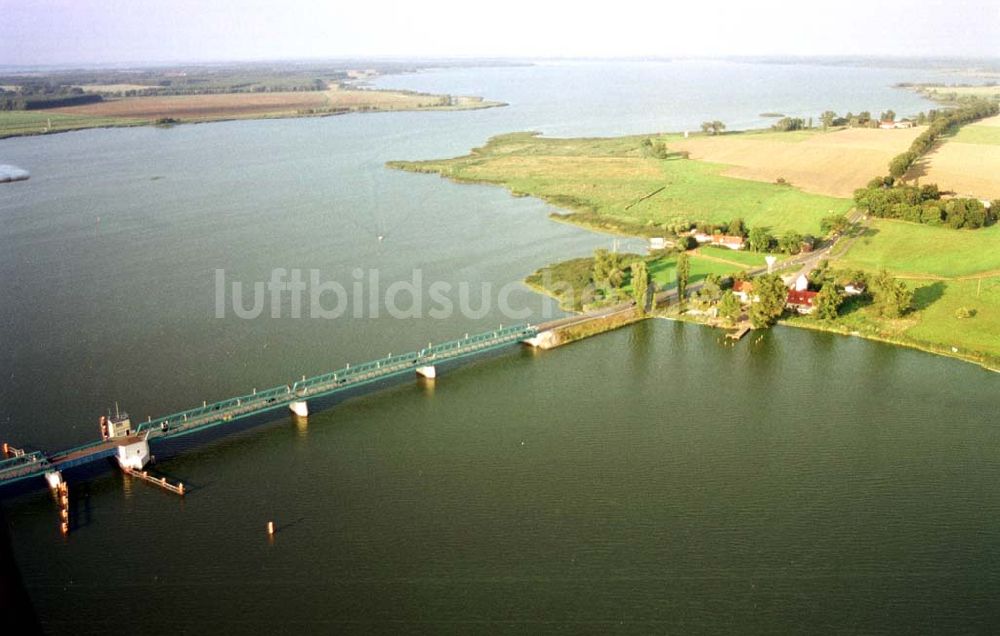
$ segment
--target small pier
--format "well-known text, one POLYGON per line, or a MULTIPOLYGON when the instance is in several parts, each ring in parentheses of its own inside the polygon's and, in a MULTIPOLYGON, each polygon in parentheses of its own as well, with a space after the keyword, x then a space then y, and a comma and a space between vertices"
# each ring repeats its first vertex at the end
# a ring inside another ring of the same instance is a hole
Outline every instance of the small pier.
POLYGON ((737 341, 743 338, 751 329, 751 325, 747 323, 743 323, 736 331, 728 333, 726 336, 729 339, 737 341))
POLYGON ((166 477, 157 477, 144 470, 137 470, 127 467, 122 469, 125 475, 139 479, 180 496, 184 496, 185 490, 183 483, 172 484, 166 477))

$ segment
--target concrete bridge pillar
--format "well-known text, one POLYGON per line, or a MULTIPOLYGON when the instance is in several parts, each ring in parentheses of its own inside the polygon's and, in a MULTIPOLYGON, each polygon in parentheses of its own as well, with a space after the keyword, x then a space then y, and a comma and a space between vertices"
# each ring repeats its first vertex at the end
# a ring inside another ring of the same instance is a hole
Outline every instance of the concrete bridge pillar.
POLYGON ((151 459, 150 449, 146 439, 141 439, 130 444, 125 444, 118 446, 116 458, 121 468, 127 470, 141 471, 151 459))
POLYGON ((546 330, 548 331, 543 331, 532 337, 523 340, 523 342, 535 348, 548 349, 558 345, 558 338, 556 334, 553 330, 546 330))
POLYGON ((297 400, 299 401, 294 401, 289 404, 289 408, 294 415, 301 417, 308 417, 308 406, 306 401, 302 400, 297 400))
POLYGON ((62 475, 60 471, 56 470, 45 473, 45 477, 47 482, 49 486, 53 491, 57 490, 62 483, 64 483, 62 475))
POLYGON ((428 379, 436 379, 436 367, 433 365, 427 365, 425 366, 421 366, 416 368, 416 373, 428 379))

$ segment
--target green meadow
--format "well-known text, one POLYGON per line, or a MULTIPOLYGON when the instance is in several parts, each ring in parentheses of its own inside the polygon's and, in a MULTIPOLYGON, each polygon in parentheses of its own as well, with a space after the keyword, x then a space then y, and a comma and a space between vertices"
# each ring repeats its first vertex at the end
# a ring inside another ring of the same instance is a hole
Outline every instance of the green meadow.
POLYGON ((994 126, 978 124, 974 124, 964 126, 955 134, 948 139, 951 141, 963 143, 993 145, 1000 145, 1000 126, 994 126))
MULTIPOLYGON (((584 257, 556 263, 542 268, 527 277, 524 283, 557 299, 565 310, 582 310, 581 300, 585 297, 584 290, 591 284, 594 261, 593 257, 584 257)), ((634 254, 623 255, 623 262, 627 264, 641 260, 646 262, 650 275, 658 290, 670 288, 676 286, 676 275, 677 255, 646 257, 634 254)), ((743 268, 705 259, 691 258, 690 263, 689 284, 699 283, 712 273, 722 276, 730 275, 743 268)), ((627 278, 621 292, 631 296, 632 290, 631 280, 627 278)))
POLYGON ((806 193, 790 186, 723 177, 726 166, 685 159, 675 153, 659 159, 645 153, 641 143, 645 138, 668 145, 681 137, 675 135, 574 139, 550 139, 529 132, 498 136, 466 156, 445 160, 389 163, 391 167, 418 172, 435 173, 460 182, 487 183, 507 187, 516 195, 534 196, 573 213, 561 218, 599 230, 652 237, 663 232, 663 226, 681 220, 724 222, 741 216, 750 227, 766 227, 775 235, 788 231, 817 234, 821 217, 848 212, 852 205, 850 200, 806 193))
POLYGON ((136 120, 117 118, 106 118, 77 115, 67 115, 44 110, 26 111, 0 111, 0 138, 12 136, 39 134, 98 127, 141 125, 150 122, 143 120, 136 120))
POLYGON ((883 266, 894 273, 905 275, 952 277, 969 276, 1000 269, 1000 224, 973 230, 962 230, 884 219, 873 219, 870 226, 840 259, 840 265, 875 271, 883 266))

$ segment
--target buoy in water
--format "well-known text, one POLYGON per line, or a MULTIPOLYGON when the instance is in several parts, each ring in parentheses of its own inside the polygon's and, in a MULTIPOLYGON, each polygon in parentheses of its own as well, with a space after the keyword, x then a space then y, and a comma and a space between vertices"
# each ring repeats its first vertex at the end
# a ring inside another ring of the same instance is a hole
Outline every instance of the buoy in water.
POLYGON ((275 532, 274 523, 273 521, 269 521, 267 524, 267 533, 269 536, 273 536, 275 532))

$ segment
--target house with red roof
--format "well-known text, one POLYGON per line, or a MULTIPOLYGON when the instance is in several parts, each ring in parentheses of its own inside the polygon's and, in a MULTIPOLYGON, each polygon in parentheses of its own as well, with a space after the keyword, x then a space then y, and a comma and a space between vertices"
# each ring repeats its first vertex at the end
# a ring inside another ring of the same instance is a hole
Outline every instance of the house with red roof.
POLYGON ((813 291, 792 289, 788 291, 786 299, 786 308, 795 311, 800 314, 811 314, 814 310, 814 300, 818 293, 813 291))
POLYGON ((743 303, 747 303, 751 301, 753 286, 752 282, 745 280, 738 280, 734 282, 732 290, 734 295, 743 303))

